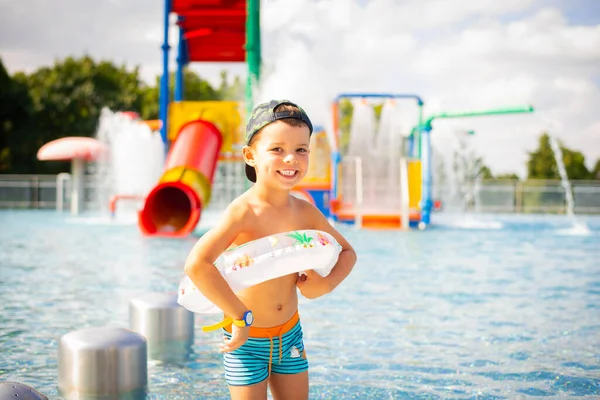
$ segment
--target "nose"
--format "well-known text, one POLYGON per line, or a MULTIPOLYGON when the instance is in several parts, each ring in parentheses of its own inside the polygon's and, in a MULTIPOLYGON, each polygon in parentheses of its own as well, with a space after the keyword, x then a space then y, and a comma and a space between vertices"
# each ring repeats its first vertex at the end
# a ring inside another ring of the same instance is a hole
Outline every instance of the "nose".
POLYGON ((292 151, 292 153, 288 153, 284 158, 284 162, 289 163, 297 162, 296 161, 295 155, 292 151))

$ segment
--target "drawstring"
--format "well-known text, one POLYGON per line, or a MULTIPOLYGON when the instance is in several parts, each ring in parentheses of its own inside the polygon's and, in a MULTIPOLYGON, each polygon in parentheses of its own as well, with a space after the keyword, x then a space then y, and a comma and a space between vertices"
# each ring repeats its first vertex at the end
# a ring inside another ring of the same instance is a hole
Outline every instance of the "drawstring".
MULTIPOLYGON (((273 340, 273 336, 269 334, 270 344, 269 356, 268 375, 270 378, 271 371, 271 367, 273 355, 273 346, 274 348, 273 340)), ((279 330, 278 334, 279 340, 279 359, 278 364, 280 364, 282 359, 282 332, 283 328, 282 326, 279 330)))
POLYGON ((268 377, 270 377, 271 373, 272 356, 273 350, 273 339, 271 335, 269 335, 270 343, 269 357, 268 372, 268 377))

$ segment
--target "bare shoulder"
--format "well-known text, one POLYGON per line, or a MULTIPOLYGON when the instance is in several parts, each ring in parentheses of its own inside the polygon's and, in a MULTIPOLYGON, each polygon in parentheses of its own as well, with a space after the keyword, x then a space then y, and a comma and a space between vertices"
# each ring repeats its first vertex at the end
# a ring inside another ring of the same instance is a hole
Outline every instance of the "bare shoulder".
POLYGON ((251 207, 247 193, 244 193, 233 200, 225 210, 223 214, 222 223, 227 224, 234 224, 243 227, 247 221, 248 216, 250 216, 252 212, 252 207, 251 207))
POLYGON ((310 202, 303 199, 295 198, 297 197, 292 196, 292 201, 294 202, 294 206, 298 211, 302 218, 308 221, 311 221, 311 225, 315 219, 325 218, 321 211, 314 205, 310 202))
POLYGON ((305 200, 296 198, 295 200, 300 214, 303 219, 308 222, 312 229, 324 231, 332 235, 344 249, 352 249, 352 247, 342 234, 336 230, 322 212, 313 204, 305 200))
POLYGON ((202 236, 191 251, 190 256, 193 260, 200 258, 211 263, 234 242, 240 233, 244 232, 248 225, 248 216, 250 215, 251 209, 246 197, 243 195, 233 200, 230 204, 224 211, 218 223, 202 236))

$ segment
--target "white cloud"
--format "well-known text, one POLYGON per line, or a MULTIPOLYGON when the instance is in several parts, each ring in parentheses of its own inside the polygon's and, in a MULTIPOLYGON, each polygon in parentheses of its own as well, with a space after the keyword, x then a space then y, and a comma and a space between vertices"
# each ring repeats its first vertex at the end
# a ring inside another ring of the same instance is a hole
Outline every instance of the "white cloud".
POLYGON ((480 133, 474 141, 494 171, 508 172, 512 169, 524 175, 526 152, 538 145, 536 139, 540 132, 549 130, 567 145, 585 151, 590 167, 600 155, 600 142, 597 135, 591 133, 600 119, 596 112, 600 107, 600 91, 593 79, 600 69, 600 26, 570 27, 557 9, 542 9, 530 18, 503 25, 496 21, 466 29, 455 36, 434 44, 420 54, 415 65, 415 70, 423 70, 435 84, 435 88, 430 94, 430 104, 435 111, 452 107, 481 108, 524 103, 535 105, 536 113, 521 120, 517 139, 501 142, 513 130, 514 118, 497 117, 489 126, 481 126, 480 133), (549 126, 548 118, 558 122, 549 126))
MULTIPOLYGON (((444 110, 476 109, 531 103, 538 111, 530 115, 438 121, 435 134, 443 135, 455 129, 475 129, 473 143, 494 172, 524 172, 527 153, 537 145, 537 136, 550 128, 568 146, 584 151, 591 166, 600 155, 600 92, 597 82, 600 71, 600 25, 577 26, 566 20, 562 9, 550 8, 548 0, 439 0, 433 1, 411 0, 319 0, 262 0, 262 30, 264 70, 261 97, 289 97, 303 104, 313 115, 316 123, 327 125, 330 121, 330 101, 341 92, 359 91, 417 93, 425 100, 427 114, 444 110)), ((162 71, 162 0, 133 0, 125 2, 87 2, 63 0, 58 8, 55 3, 39 0, 0 0, 0 54, 10 70, 32 70, 57 58, 88 52, 97 58, 108 58, 131 65, 140 65, 143 76, 149 80, 162 71)), ((245 74, 245 64, 193 64, 194 69, 215 81, 224 66, 238 74, 245 74)))

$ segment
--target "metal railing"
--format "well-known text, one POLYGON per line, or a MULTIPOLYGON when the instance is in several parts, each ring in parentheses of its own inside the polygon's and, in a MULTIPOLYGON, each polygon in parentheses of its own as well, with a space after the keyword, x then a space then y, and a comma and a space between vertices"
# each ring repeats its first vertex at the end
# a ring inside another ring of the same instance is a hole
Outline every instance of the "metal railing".
MULTIPOLYGON (((441 201, 443 211, 463 211, 493 213, 566 213, 567 207, 564 189, 559 180, 533 180, 521 181, 499 180, 487 180, 474 184, 451 188, 443 186, 434 187, 434 198, 441 201), (473 196, 464 196, 469 192, 473 196)), ((70 205, 70 180, 64 175, 0 175, 0 208, 27 209, 68 209, 70 205)), ((360 205, 355 217, 360 218, 361 212, 368 207, 388 208, 393 207, 401 211, 401 183, 399 179, 396 187, 391 187, 387 181, 369 182, 363 179, 362 163, 353 158, 344 162, 342 166, 341 193, 346 202, 360 205)), ((213 186, 212 199, 209 205, 210 209, 223 210, 231 200, 247 189, 242 162, 219 163, 213 186)), ((571 181, 574 203, 573 207, 576 214, 600 214, 600 181, 571 181)), ((84 208, 90 210, 108 210, 108 204, 101 204, 96 200, 97 184, 91 177, 84 180, 84 208)))
MULTIPOLYGON (((523 181, 511 180, 484 180, 473 185, 467 185, 451 188, 444 186, 435 188, 436 198, 441 200, 443 209, 447 210, 492 213, 566 213, 568 208, 566 192, 560 180, 527 180, 523 181), (464 193, 471 193, 471 196, 465 196, 464 193)), ((600 181, 586 180, 570 181, 573 198, 573 211, 577 214, 600 214, 600 181)))
MULTIPOLYGON (((0 209, 55 209, 59 211, 69 210, 71 203, 71 182, 69 174, 63 173, 56 175, 0 175, 0 209)), ((248 185, 244 174, 243 161, 228 160, 218 164, 215 173, 210 203, 206 209, 221 210, 226 208, 233 199, 245 191, 248 185)), ((100 188, 98 182, 91 176, 87 176, 84 180, 84 196, 83 209, 94 211, 110 211, 110 205, 108 201, 104 205, 97 194, 100 188)))

